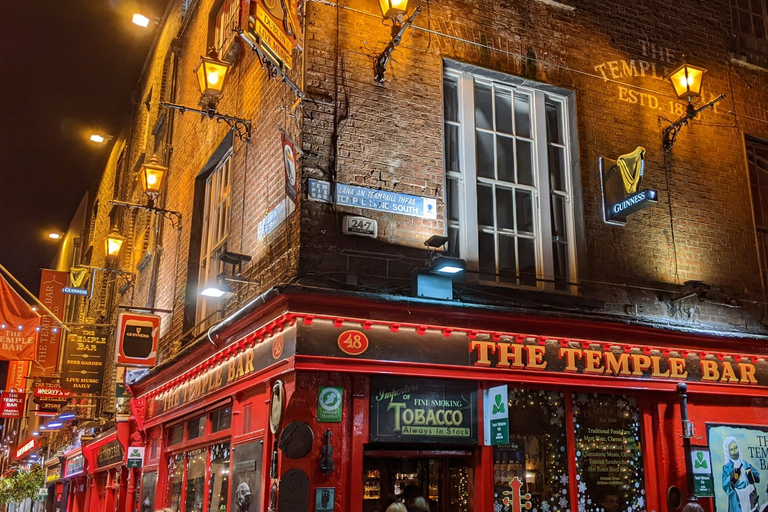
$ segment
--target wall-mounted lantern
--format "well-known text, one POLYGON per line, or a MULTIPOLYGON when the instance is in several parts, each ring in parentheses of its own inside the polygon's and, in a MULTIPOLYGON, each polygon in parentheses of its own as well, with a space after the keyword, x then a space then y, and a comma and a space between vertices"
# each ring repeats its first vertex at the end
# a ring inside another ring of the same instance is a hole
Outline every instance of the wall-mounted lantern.
POLYGON ((401 42, 404 33, 421 11, 422 5, 418 6, 411 15, 405 18, 408 8, 408 0, 379 0, 383 18, 392 21, 392 25, 391 34, 392 38, 382 53, 375 58, 374 64, 375 80, 379 83, 383 83, 387 65, 392 53, 401 42))
POLYGON ((110 203, 118 206, 122 206, 134 209, 141 209, 161 215, 170 221, 173 228, 177 230, 181 230, 181 213, 176 211, 164 209, 155 206, 155 201, 162 190, 163 184, 167 171, 167 167, 160 165, 156 157, 154 155, 150 160, 142 165, 139 172, 139 177, 143 191, 147 197, 147 203, 146 205, 114 200, 110 203))
POLYGON ((126 238, 119 233, 116 228, 113 228, 111 232, 106 236, 105 241, 105 254, 107 258, 115 259, 119 257, 120 251, 124 242, 125 242, 126 238))

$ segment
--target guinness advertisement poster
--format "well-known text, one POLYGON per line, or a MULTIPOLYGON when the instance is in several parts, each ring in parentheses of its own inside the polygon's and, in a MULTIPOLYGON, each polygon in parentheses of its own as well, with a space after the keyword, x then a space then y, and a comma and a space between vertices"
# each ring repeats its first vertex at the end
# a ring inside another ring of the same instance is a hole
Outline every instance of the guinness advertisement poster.
POLYGON ((427 379, 396 377, 371 377, 370 442, 455 443, 462 444, 477 444, 477 388, 475 382, 462 382, 437 379, 427 379))
POLYGON ((768 495, 765 483, 768 478, 768 427, 740 425, 706 424, 713 480, 715 512, 762 511, 768 509, 768 495))
POLYGON ((100 394, 107 351, 107 344, 108 328, 86 327, 72 327, 66 339, 62 375, 62 388, 71 391, 76 395, 89 394, 100 394))
POLYGON ((233 450, 233 464, 232 469, 233 475, 231 503, 231 509, 235 512, 256 512, 261 510, 260 503, 261 492, 260 488, 263 450, 263 440, 235 446, 233 450))

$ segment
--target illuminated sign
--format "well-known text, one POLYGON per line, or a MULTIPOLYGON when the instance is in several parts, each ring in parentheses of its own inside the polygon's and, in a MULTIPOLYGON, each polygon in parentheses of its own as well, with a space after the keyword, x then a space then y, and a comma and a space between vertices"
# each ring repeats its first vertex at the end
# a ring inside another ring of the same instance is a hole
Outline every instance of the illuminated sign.
POLYGON ((292 52, 296 48, 301 49, 302 44, 301 37, 301 29, 298 22, 298 0, 288 0, 277 2, 270 0, 253 0, 250 4, 250 9, 248 21, 248 36, 257 42, 260 46, 279 67, 293 68, 292 52))
POLYGON ((23 445, 18 448, 15 453, 16 459, 20 459, 26 455, 32 452, 37 446, 37 439, 32 438, 23 445))
POLYGON ((116 364, 136 366, 155 366, 161 318, 156 315, 137 314, 124 312, 118 315, 116 335, 117 345, 115 352, 116 364))
POLYGON ((26 396, 24 392, 3 391, 0 395, 0 417, 5 418, 22 418, 24 415, 25 402, 26 396))
POLYGON ((656 190, 638 189, 644 173, 644 162, 645 148, 637 147, 633 152, 619 156, 616 160, 600 157, 600 171, 603 200, 603 215, 605 223, 622 226, 626 225, 626 217, 654 203, 659 199, 656 190))
POLYGON ((71 287, 63 287, 62 292, 66 294, 84 296, 88 295, 88 289, 84 289, 71 287))
POLYGON ((84 471, 85 461, 84 457, 81 453, 70 458, 66 462, 66 477, 68 477, 82 473, 84 471))

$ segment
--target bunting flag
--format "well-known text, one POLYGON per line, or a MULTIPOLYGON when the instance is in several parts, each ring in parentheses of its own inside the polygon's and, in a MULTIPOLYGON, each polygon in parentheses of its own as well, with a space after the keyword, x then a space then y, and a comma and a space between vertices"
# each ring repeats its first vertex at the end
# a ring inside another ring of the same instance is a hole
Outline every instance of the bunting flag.
POLYGON ((40 317, 22 298, 11 286, 1 274, 0 276, 0 360, 6 360, 10 361, 17 360, 34 360, 37 352, 37 340, 40 317))

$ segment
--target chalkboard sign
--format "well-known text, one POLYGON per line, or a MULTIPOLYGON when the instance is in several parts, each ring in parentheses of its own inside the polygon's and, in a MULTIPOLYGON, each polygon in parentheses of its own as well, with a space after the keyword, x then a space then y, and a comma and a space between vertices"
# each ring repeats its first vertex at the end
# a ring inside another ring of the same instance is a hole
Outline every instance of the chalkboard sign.
POLYGON ((411 379, 400 377, 372 377, 371 382, 370 419, 370 442, 460 443, 459 444, 477 443, 477 388, 475 383, 437 379, 411 379))

